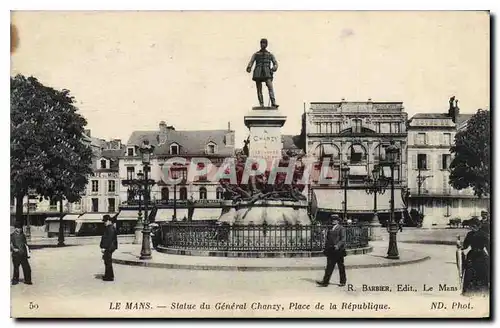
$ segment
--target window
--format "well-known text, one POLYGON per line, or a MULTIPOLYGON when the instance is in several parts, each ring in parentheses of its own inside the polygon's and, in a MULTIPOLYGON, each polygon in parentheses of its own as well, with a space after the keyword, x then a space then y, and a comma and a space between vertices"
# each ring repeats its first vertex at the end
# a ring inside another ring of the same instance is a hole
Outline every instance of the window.
POLYGON ((340 122, 335 122, 334 125, 334 131, 332 132, 336 133, 340 133, 340 129, 341 127, 340 122))
POLYGON ((108 198, 108 212, 110 213, 114 213, 116 208, 115 205, 115 198, 108 198))
POLYGON ((172 144, 170 147, 170 153, 173 155, 178 155, 179 153, 179 145, 175 144, 172 144))
POLYGON ((421 145, 425 145, 427 143, 426 140, 426 134, 424 133, 418 133, 417 136, 417 144, 421 145))
POLYGON ((397 122, 393 122, 391 123, 390 124, 390 132, 393 133, 400 133, 400 124, 397 122))
POLYGON ((321 131, 321 127, 320 123, 315 123, 315 127, 316 133, 320 133, 321 131))
POLYGON ((106 166, 107 162, 106 164, 107 161, 104 159, 103 158, 100 162, 100 165, 102 169, 105 169, 107 165, 106 166))
POLYGON ((418 154, 417 157, 417 168, 419 169, 423 169, 423 170, 427 169, 427 155, 425 154, 418 154))
POLYGON ((99 204, 98 198, 92 198, 92 207, 91 211, 94 212, 98 212, 99 210, 98 202, 99 204))
POLYGON ((356 164, 360 163, 364 160, 366 159, 365 153, 363 148, 361 145, 355 144, 350 147, 350 155, 349 160, 351 164, 356 164))
POLYGON ((443 170, 447 170, 449 168, 451 161, 451 155, 449 154, 442 154, 442 164, 441 169, 443 170))
POLYGON ((180 190, 180 200, 187 200, 187 188, 185 187, 181 187, 180 190))
POLYGON ((223 189, 221 187, 217 187, 216 192, 216 199, 220 200, 223 199, 223 189))
POLYGON ((352 132, 355 133, 361 133, 362 129, 362 123, 361 119, 354 119, 353 121, 352 132))
POLYGON ((115 180, 109 180, 108 183, 108 192, 115 192, 115 184, 116 186, 115 180))
POLYGON ((199 199, 204 200, 202 199, 207 199, 207 189, 204 187, 200 187, 199 190, 199 199))
POLYGON ((169 189, 166 187, 165 187, 161 189, 161 200, 166 201, 170 200, 169 199, 169 189))
POLYGON ((133 167, 127 167, 127 180, 131 180, 134 179, 135 173, 135 168, 133 167))
POLYGON ((381 131, 381 126, 380 122, 376 122, 378 123, 375 123, 375 132, 380 133, 381 131))
POLYGON ((92 180, 92 192, 98 192, 99 190, 99 184, 98 182, 100 181, 96 180, 92 180))
POLYGON ((50 201, 49 205, 52 206, 57 206, 57 199, 55 198, 51 198, 50 201))
POLYGON ((134 149, 133 147, 129 147, 128 149, 127 147, 127 156, 134 156, 134 149))
POLYGON ((207 145, 207 154, 215 154, 216 152, 216 145, 213 143, 211 143, 207 145))
POLYGON ((452 141, 451 140, 451 133, 444 133, 444 144, 447 145, 451 145, 452 141))

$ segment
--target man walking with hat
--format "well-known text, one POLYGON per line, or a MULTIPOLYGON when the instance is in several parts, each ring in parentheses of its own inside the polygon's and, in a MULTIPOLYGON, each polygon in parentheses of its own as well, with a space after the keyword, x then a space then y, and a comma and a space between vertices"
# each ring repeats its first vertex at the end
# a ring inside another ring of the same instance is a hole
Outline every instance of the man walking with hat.
POLYGON ((103 257, 105 268, 105 272, 103 277, 103 281, 114 281, 114 274, 112 264, 112 253, 118 248, 117 235, 116 229, 114 225, 114 219, 109 215, 103 215, 103 221, 105 226, 105 230, 100 243, 100 247, 103 254, 102 259, 103 257))
POLYGON ((340 278, 340 286, 342 287, 346 285, 346 275, 344 262, 344 258, 346 255, 345 247, 346 235, 346 230, 340 223, 339 215, 334 214, 331 217, 332 228, 328 230, 325 243, 324 255, 327 257, 327 265, 325 271, 324 277, 322 281, 317 281, 318 287, 326 287, 329 285, 330 279, 336 265, 338 265, 340 278))

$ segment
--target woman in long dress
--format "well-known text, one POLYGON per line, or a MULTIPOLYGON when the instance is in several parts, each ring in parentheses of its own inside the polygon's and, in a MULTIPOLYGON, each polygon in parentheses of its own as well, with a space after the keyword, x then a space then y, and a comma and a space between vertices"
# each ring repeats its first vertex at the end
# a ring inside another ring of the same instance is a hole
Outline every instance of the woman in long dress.
POLYGON ((489 255, 487 252, 487 247, 489 242, 488 237, 480 228, 480 223, 478 219, 474 218, 470 223, 471 231, 467 234, 462 247, 462 251, 471 248, 467 254, 464 266, 464 277, 462 294, 468 296, 472 295, 489 294, 489 255))

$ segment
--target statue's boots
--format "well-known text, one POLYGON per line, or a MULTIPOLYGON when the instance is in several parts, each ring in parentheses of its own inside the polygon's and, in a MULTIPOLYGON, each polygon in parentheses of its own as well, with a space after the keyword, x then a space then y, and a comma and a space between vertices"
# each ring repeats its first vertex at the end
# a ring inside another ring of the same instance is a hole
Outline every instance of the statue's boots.
POLYGON ((264 107, 264 103, 263 96, 262 92, 258 92, 258 98, 260 106, 260 107, 264 107))
POLYGON ((269 95, 271 102, 271 106, 276 108, 280 106, 276 103, 276 102, 274 94, 274 91, 271 87, 269 90, 269 95))

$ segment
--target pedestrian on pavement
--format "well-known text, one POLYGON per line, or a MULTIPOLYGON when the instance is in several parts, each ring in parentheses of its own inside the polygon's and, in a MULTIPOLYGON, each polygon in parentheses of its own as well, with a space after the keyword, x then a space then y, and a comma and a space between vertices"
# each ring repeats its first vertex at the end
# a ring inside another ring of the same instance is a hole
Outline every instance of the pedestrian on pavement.
POLYGON ((470 249, 466 256, 466 260, 464 264, 464 273, 462 295, 488 294, 490 285, 489 276, 489 267, 490 257, 487 251, 489 242, 488 237, 484 231, 480 230, 481 223, 478 218, 473 218, 469 224, 472 230, 467 234, 463 243, 462 250, 470 249))
POLYGON ((340 285, 341 287, 346 285, 346 274, 344 262, 344 258, 346 255, 345 245, 346 239, 346 230, 340 223, 339 215, 334 214, 331 217, 332 226, 327 233, 325 244, 324 254, 327 258, 327 265, 325 271, 323 281, 317 281, 318 286, 322 287, 326 287, 329 285, 330 279, 336 265, 338 265, 340 278, 340 285))
POLYGON ((103 277, 103 281, 114 281, 114 274, 112 264, 112 254, 118 247, 117 236, 117 232, 114 223, 114 219, 109 215, 103 215, 103 221, 105 226, 105 230, 100 243, 100 247, 103 254, 102 258, 104 261, 105 268, 105 272, 103 277))
POLYGON ((29 249, 27 243, 26 237, 23 232, 22 227, 22 223, 16 223, 14 231, 10 236, 10 245, 12 257, 13 267, 14 265, 13 272, 12 285, 18 284, 19 280, 19 266, 22 266, 24 279, 24 284, 32 285, 31 268, 28 260, 29 256, 29 249))

